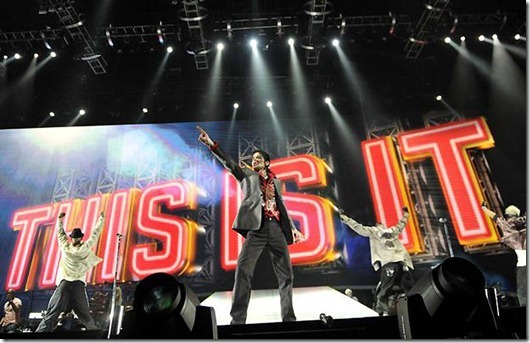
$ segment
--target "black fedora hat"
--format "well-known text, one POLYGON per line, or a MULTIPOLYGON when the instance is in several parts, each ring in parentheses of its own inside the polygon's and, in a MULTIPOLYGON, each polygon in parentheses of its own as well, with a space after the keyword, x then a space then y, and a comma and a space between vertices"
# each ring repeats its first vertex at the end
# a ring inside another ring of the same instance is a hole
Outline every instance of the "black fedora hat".
POLYGON ((74 228, 70 234, 70 237, 73 238, 82 238, 84 235, 80 228, 74 228))

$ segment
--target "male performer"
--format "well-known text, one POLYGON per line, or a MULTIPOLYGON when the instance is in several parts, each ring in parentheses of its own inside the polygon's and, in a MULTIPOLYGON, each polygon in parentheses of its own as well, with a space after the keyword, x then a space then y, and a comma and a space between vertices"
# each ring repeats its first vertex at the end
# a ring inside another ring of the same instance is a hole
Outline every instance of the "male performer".
POLYGON ((371 259, 374 270, 380 272, 380 280, 376 288, 375 295, 375 303, 374 310, 381 315, 395 314, 395 304, 391 303, 390 298, 391 293, 394 286, 398 286, 402 292, 406 292, 412 287, 413 281, 409 268, 413 269, 411 257, 399 240, 399 236, 405 227, 409 217, 408 207, 403 207, 404 215, 395 226, 386 228, 382 223, 377 223, 376 226, 365 226, 350 218, 344 214, 340 215, 342 221, 355 232, 365 237, 369 237, 371 254, 371 259))
POLYGON ((21 320, 20 316, 22 305, 22 301, 15 296, 15 292, 12 288, 7 291, 7 300, 4 306, 4 316, 0 321, 1 328, 0 332, 5 333, 12 333, 16 332, 20 325, 21 320))
POLYGON ((482 205, 483 211, 491 218, 492 218, 501 231, 502 235, 501 241, 507 246, 513 249, 517 256, 516 272, 517 292, 518 301, 520 306, 526 306, 527 282, 526 255, 526 215, 521 216, 519 208, 513 205, 508 206, 505 210, 505 218, 488 209, 485 201, 482 205))
POLYGON ((251 292, 251 281, 257 260, 264 249, 268 249, 278 281, 281 305, 281 313, 282 321, 296 321, 292 301, 293 274, 288 245, 306 239, 296 228, 285 207, 281 192, 282 188, 281 182, 269 168, 270 158, 266 152, 257 149, 252 156, 252 169, 246 167, 242 168, 223 151, 209 136, 202 128, 197 127, 200 133, 198 140, 205 144, 226 169, 230 171, 239 182, 243 192, 243 199, 237 215, 232 226, 234 230, 246 238, 239 256, 236 269, 231 312, 231 324, 245 324, 247 316, 247 310, 251 292))
POLYGON ((91 237, 84 242, 81 241, 84 235, 80 228, 74 228, 70 234, 71 242, 69 242, 63 226, 63 219, 66 213, 61 213, 58 218, 57 236, 62 256, 60 262, 59 270, 56 281, 57 286, 49 301, 48 307, 46 313, 36 329, 36 332, 49 332, 53 330, 57 323, 60 313, 66 310, 73 309, 81 322, 89 331, 97 328, 93 319, 90 313, 88 299, 86 291, 86 276, 92 267, 103 260, 95 255, 92 248, 98 241, 104 222, 104 213, 102 212, 92 232, 91 237))

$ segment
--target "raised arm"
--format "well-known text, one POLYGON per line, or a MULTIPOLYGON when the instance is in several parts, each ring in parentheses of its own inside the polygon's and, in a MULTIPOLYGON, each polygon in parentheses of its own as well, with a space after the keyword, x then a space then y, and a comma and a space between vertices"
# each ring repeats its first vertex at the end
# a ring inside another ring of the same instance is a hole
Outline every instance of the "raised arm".
POLYGON ((353 219, 342 213, 340 215, 341 221, 354 231, 360 235, 362 236, 369 237, 374 233, 376 228, 372 226, 365 226, 353 219))
POLYGON ((60 248, 64 249, 65 246, 67 246, 68 240, 66 233, 64 229, 63 218, 65 217, 65 213, 63 212, 61 213, 60 213, 57 220, 58 220, 57 236, 60 248))
POLYGON ((104 212, 101 212, 97 222, 96 223, 89 238, 85 241, 84 245, 85 245, 87 249, 91 249, 97 242, 101 233, 103 227, 104 221, 104 212))
POLYGON ((196 126, 197 130, 199 131, 199 135, 198 140, 207 146, 216 158, 220 161, 224 168, 228 170, 235 176, 237 180, 241 181, 246 176, 243 170, 236 161, 235 161, 222 150, 217 142, 213 141, 206 131, 199 126, 196 126))
POLYGON ((407 223, 410 216, 409 212, 408 207, 404 207, 402 208, 403 212, 403 216, 402 217, 394 227, 393 229, 398 231, 400 234, 406 226, 407 223))

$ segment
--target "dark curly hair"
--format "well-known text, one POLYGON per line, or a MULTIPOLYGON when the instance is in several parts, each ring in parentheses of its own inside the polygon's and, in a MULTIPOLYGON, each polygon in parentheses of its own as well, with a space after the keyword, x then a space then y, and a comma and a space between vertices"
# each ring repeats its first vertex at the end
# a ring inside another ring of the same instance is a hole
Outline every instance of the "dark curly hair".
POLYGON ((265 162, 270 162, 270 157, 268 153, 260 149, 256 149, 252 152, 252 156, 256 153, 260 153, 260 154, 264 159, 265 162))

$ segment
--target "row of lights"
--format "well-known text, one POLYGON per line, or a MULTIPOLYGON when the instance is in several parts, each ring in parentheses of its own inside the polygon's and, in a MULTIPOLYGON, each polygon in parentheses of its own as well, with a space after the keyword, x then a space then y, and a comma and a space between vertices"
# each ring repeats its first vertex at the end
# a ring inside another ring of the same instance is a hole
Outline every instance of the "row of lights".
MULTIPOLYGON (((330 96, 328 96, 324 98, 324 103, 330 105, 332 101, 330 96)), ((272 108, 273 104, 272 101, 268 100, 265 104, 268 108, 272 108)), ((80 109, 78 113, 81 117, 82 116, 86 114, 86 110, 82 109, 80 109)), ((145 108, 142 108, 142 113, 146 114, 149 113, 149 109, 147 107, 143 107, 145 108)), ((233 109, 238 109, 240 106, 238 102, 233 102, 235 103, 231 106, 235 108, 233 109)), ((434 98, 439 101, 443 100, 441 95, 438 95, 434 98)), ((50 117, 55 117, 55 112, 51 112, 49 113, 50 117)))
MULTIPOLYGON (((250 39, 249 44, 254 50, 258 45, 258 41, 255 39, 250 39)), ((225 47, 224 43, 219 42, 216 46, 218 51, 222 51, 225 47)), ((340 40, 336 38, 331 41, 332 45, 336 47, 340 45, 340 40)), ((287 42, 289 46, 294 46, 295 42, 294 38, 288 38, 287 42)), ((519 40, 525 40, 525 38, 519 34, 514 35, 514 39, 519 40)), ((17 53, 12 56, 16 59, 21 59, 23 55, 17 53)), ((167 53, 172 53, 174 49, 170 45, 166 49, 167 53)), ((480 35, 478 38, 479 41, 483 41, 487 38, 483 35, 480 35)), ((444 42, 449 43, 453 40, 449 37, 445 37, 444 42)), ((53 51, 51 51, 50 55, 53 59, 58 55, 53 51)), ((496 34, 492 34, 492 39, 498 39, 498 36, 496 34)), ((466 36, 461 36, 460 39, 462 42, 466 40, 466 36)), ((39 56, 36 52, 33 57, 38 58, 39 56)), ((4 55, 4 60, 7 60, 9 57, 6 55, 4 55)))
MULTIPOLYGON (((17 60, 22 58, 23 56, 19 53, 15 53, 13 56, 13 58, 17 60)), ((52 51, 49 56, 53 58, 57 57, 57 53, 53 51, 52 51)), ((5 60, 9 59, 9 56, 7 55, 3 55, 3 59, 5 60)), ((38 58, 39 56, 39 54, 38 53, 34 53, 34 58, 38 58)))
MULTIPOLYGON (((525 40, 525 37, 521 36, 520 34, 516 34, 514 37, 515 40, 525 40)), ((479 41, 484 41, 486 38, 486 36, 482 35, 481 34, 478 38, 479 41)), ((449 37, 445 37, 444 41, 445 43, 449 43, 453 40, 449 37)), ((498 39, 498 35, 497 34, 493 34, 491 37, 491 38, 496 40, 498 39)), ((460 39, 462 42, 466 40, 466 38, 465 36, 461 36, 460 39)))
MULTIPOLYGON (((324 103, 328 104, 329 106, 332 102, 332 101, 331 97, 327 96, 324 99, 324 103)), ((269 101, 266 102, 266 106, 269 108, 273 108, 273 102, 269 100, 269 101)), ((86 110, 82 109, 80 109, 78 113, 81 117, 82 116, 86 114, 86 110)), ((238 109, 241 105, 237 102, 233 103, 233 109, 238 109)), ((141 109, 143 114, 147 114, 149 112, 148 108, 145 107, 141 109)), ((442 95, 438 95, 434 98, 438 101, 442 101, 442 95)), ((50 117, 54 117, 56 113, 52 111, 48 113, 50 117)))
MULTIPOLYGON (((78 111, 78 115, 80 116, 84 116, 87 113, 85 109, 81 109, 78 111)), ((149 112, 148 108, 144 107, 143 109, 142 107, 142 113, 147 114, 149 112)), ((52 111, 50 111, 49 114, 50 117, 55 117, 56 115, 56 113, 52 111)))

